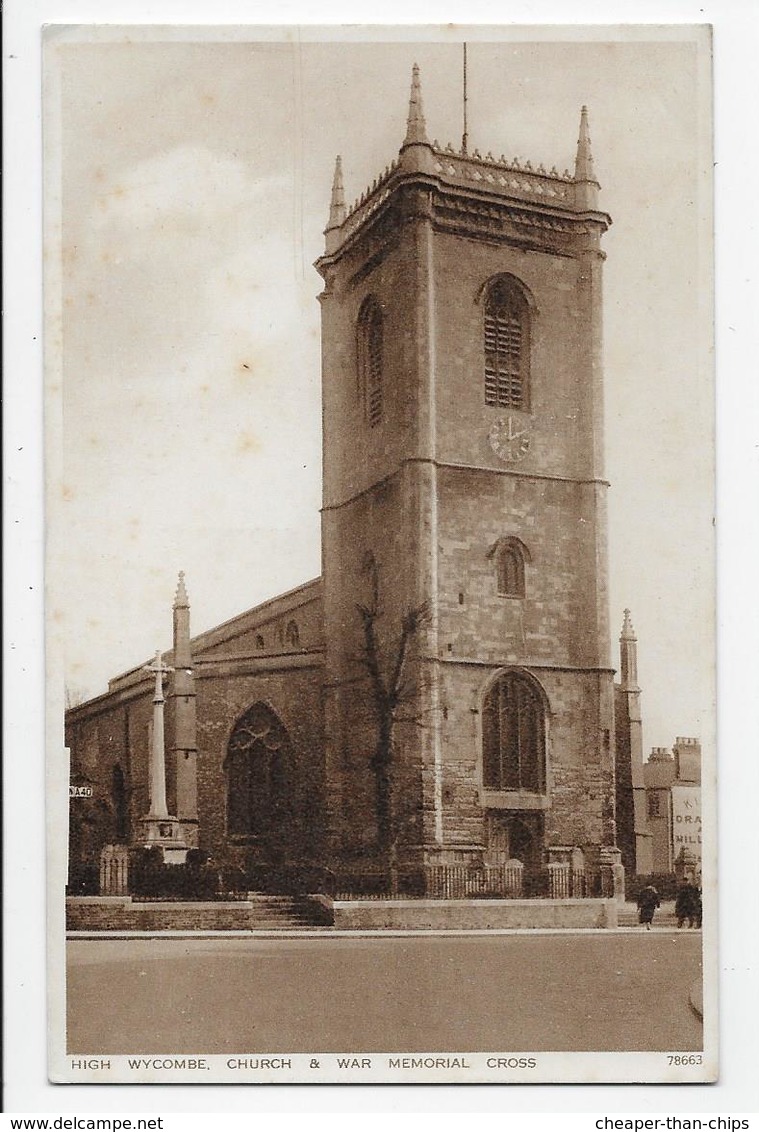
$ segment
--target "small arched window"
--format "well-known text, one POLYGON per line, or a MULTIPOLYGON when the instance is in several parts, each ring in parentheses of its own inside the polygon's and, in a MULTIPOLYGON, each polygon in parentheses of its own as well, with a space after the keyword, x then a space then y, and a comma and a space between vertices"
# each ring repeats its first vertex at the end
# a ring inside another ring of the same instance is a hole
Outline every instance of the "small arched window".
POLYGON ((256 649, 261 650, 265 647, 265 640, 262 634, 257 634, 255 638, 255 645, 256 649))
POLYGON ((546 781, 545 764, 546 743, 545 734, 545 709, 543 699, 533 680, 522 672, 509 672, 499 677, 485 696, 482 715, 483 739, 483 787, 498 791, 523 791, 544 794, 546 781))
POLYGON ((523 291, 516 281, 509 278, 499 278, 490 284, 486 292, 484 324, 484 396, 486 404, 528 411, 530 401, 529 372, 530 334, 528 305, 523 291))
POLYGON ((525 561, 530 562, 530 556, 526 546, 516 537, 506 537, 498 540, 491 549, 490 556, 494 559, 495 567, 497 593, 501 596, 512 597, 525 597, 525 561))
POLYGON ((372 428, 381 422, 383 415, 383 318, 381 308, 376 300, 371 295, 363 303, 359 316, 357 334, 358 373, 366 420, 372 428))
POLYGON ((293 648, 299 647, 300 642, 298 625, 293 619, 286 625, 285 636, 287 644, 293 648))

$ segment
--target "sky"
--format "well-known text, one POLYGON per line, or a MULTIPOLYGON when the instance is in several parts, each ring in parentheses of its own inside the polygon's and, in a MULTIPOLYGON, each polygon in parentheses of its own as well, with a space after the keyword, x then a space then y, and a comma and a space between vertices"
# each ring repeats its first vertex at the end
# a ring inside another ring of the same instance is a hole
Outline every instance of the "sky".
MULTIPOLYGON (((178 570, 185 570, 196 634, 320 573, 320 413, 319 278, 312 265, 322 250, 335 155, 342 154, 347 200, 355 199, 396 155, 403 140, 412 63, 419 63, 428 135, 458 145, 461 129, 461 33, 381 29, 338 44, 314 28, 191 42, 188 31, 158 43, 134 31, 79 43, 75 31, 48 40, 49 247, 60 246, 60 289, 48 287, 49 337, 62 347, 48 367, 48 501, 51 643, 65 652, 65 682, 76 696, 104 692, 108 679, 171 645, 171 606, 178 570)), ((693 39, 653 28, 644 40, 615 40, 611 32, 510 30, 497 33, 468 30, 469 146, 565 168, 573 165, 581 104, 587 104, 602 206, 615 221, 606 236, 604 315, 612 657, 626 606, 638 632, 645 747, 670 746, 677 734, 712 739, 714 682, 713 409, 708 94, 693 39)))

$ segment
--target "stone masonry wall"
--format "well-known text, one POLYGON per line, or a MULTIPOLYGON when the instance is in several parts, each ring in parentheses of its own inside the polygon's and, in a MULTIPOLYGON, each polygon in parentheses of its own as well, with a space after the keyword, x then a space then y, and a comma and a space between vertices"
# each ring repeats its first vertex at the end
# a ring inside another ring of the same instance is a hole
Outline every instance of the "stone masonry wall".
MULTIPOLYGON (((603 724, 608 718, 607 678, 603 675, 527 667, 527 671, 541 684, 549 705, 547 741, 547 786, 548 808, 544 811, 546 845, 578 846, 587 849, 602 843, 604 831, 604 807, 613 795, 613 774, 610 758, 610 739, 603 724)), ((442 710, 441 735, 443 754, 443 828, 445 844, 482 845, 485 837, 484 810, 487 800, 481 790, 482 774, 481 705, 487 687, 500 669, 493 666, 465 664, 452 660, 442 665, 442 710)))
MULTIPOLYGON (((483 349, 485 284, 500 273, 510 274, 522 284, 531 300, 530 323, 530 405, 524 416, 529 416, 533 431, 529 452, 517 470, 586 479, 603 471, 593 467, 593 435, 602 425, 602 405, 588 405, 588 390, 592 386, 590 313, 583 293, 582 261, 571 256, 529 252, 505 243, 497 244, 439 232, 434 243, 434 265, 436 358, 435 395, 437 410, 437 459, 502 470, 504 465, 488 443, 487 433, 493 422, 510 411, 497 405, 484 405, 484 370, 483 349)), ((592 316, 600 320, 600 308, 592 316)))
POLYGON ((92 798, 73 798, 70 802, 70 860, 72 865, 87 863, 97 864, 101 846, 119 840, 112 792, 114 768, 119 765, 124 776, 128 809, 128 835, 132 835, 137 821, 147 813, 149 803, 148 776, 149 731, 152 719, 152 687, 143 694, 129 697, 107 697, 69 712, 66 728, 66 743, 71 752, 71 783, 92 785, 92 798))
POLYGON ((440 636, 441 652, 503 664, 536 661, 573 666, 600 666, 606 663, 607 643, 599 638, 593 609, 588 609, 596 568, 594 485, 554 480, 534 480, 479 470, 439 469, 439 548, 438 557, 440 636), (499 537, 517 536, 527 548, 524 598, 506 597, 498 593, 495 562, 490 553, 499 537))
POLYGON ((279 717, 290 737, 293 763, 291 772, 294 836, 288 849, 292 863, 309 861, 320 856, 323 833, 323 742, 321 666, 307 668, 251 673, 216 675, 204 673, 197 681, 198 733, 198 777, 200 845, 219 860, 229 856, 226 829, 226 788, 224 766, 228 742, 236 721, 245 710, 258 701, 266 703, 279 717))
MULTIPOLYGON (((412 464, 374 490, 361 495, 348 506, 324 514, 324 573, 330 580, 325 592, 330 630, 327 694, 330 728, 327 737, 329 765, 328 790, 335 850, 353 855, 369 852, 377 839, 375 779, 370 764, 377 743, 377 718, 366 672, 366 646, 358 604, 369 605, 372 597, 371 578, 363 567, 370 554, 376 563, 380 604, 376 627, 380 667, 387 684, 398 654, 403 616, 423 600, 417 557, 419 497, 416 469, 412 464)), ((423 639, 421 631, 410 643, 407 666, 408 695, 398 709, 399 724, 396 730, 396 818, 403 827, 402 841, 419 842, 420 781, 419 726, 421 712, 416 656, 423 639)))

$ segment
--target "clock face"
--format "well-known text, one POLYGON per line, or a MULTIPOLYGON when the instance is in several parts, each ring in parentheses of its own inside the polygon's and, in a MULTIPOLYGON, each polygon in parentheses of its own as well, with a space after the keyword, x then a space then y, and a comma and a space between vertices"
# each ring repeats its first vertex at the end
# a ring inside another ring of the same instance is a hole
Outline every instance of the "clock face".
POLYGON ((489 442, 493 450, 499 458, 507 462, 514 462, 523 459, 528 453, 530 446, 530 432, 528 423, 523 419, 510 415, 506 417, 497 419, 490 428, 488 435, 489 442))

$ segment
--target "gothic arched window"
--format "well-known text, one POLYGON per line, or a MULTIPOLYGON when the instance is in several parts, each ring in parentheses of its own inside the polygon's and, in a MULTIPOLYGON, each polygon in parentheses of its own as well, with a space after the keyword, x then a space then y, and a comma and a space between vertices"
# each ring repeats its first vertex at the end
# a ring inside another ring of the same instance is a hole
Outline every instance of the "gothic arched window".
POLYGON ((530 561, 529 551, 519 539, 514 537, 500 538, 497 543, 491 548, 490 555, 494 559, 495 567, 497 592, 500 596, 515 597, 525 597, 525 563, 530 561))
POLYGON ((530 398, 529 381, 529 361, 530 345, 528 304, 523 291, 514 280, 499 278, 488 286, 485 299, 484 332, 484 395, 486 404, 528 411, 530 398))
POLYGON ((545 708, 541 693, 529 677, 519 672, 510 672, 499 677, 489 690, 484 700, 482 716, 483 746, 483 788, 499 791, 522 791, 544 794, 546 781, 545 766, 546 743, 545 734, 545 708))
POLYGON ((363 303, 359 316, 357 332, 358 375, 366 419, 371 426, 379 425, 383 416, 383 318, 381 309, 376 299, 370 296, 363 303))
POLYGON ((227 833, 232 838, 251 842, 270 838, 281 827, 288 800, 288 773, 290 753, 290 744, 287 732, 277 715, 264 703, 258 702, 253 705, 237 720, 228 744, 225 762, 227 807, 227 833))

